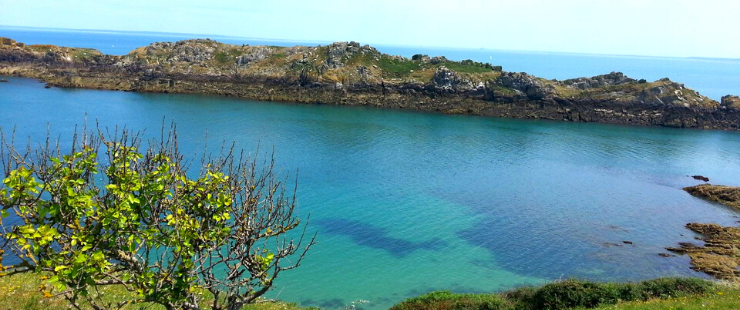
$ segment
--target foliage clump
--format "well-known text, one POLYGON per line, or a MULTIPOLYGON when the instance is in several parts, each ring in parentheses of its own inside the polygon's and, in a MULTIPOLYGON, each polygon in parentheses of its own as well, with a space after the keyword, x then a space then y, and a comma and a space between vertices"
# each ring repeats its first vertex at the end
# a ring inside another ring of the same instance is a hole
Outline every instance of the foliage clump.
POLYGON ((625 301, 643 301, 655 298, 663 298, 700 295, 713 291, 715 287, 713 283, 704 280, 691 278, 663 278, 635 283, 601 283, 573 280, 562 281, 548 284, 538 288, 527 287, 500 294, 458 294, 447 292, 434 292, 407 300, 394 306, 391 310, 420 310, 424 309, 457 310, 554 310, 562 309, 593 308, 603 305, 609 305, 625 301))
POLYGON ((16 149, 13 142, 4 141, 1 151, 5 176, 0 189, 2 246, 18 263, 0 268, 4 275, 33 271, 49 274, 42 289, 44 296, 62 295, 77 309, 82 299, 97 309, 119 308, 132 303, 155 303, 170 309, 198 309, 202 291, 208 291, 213 297, 212 309, 236 309, 255 300, 269 290, 280 272, 297 267, 315 239, 303 244, 303 234, 299 233, 295 241, 286 235, 302 225, 295 213, 295 196, 287 193, 282 183, 273 172, 273 161, 258 162, 248 160, 231 148, 214 158, 204 157, 197 172, 192 170, 179 152, 174 128, 159 141, 150 141, 147 148, 142 148, 140 135, 126 131, 106 136, 100 130, 74 137, 70 152, 62 152, 59 144, 53 145, 49 143, 35 151, 16 149), (135 294, 134 298, 116 301, 103 300, 97 292, 106 285, 120 286, 135 294))

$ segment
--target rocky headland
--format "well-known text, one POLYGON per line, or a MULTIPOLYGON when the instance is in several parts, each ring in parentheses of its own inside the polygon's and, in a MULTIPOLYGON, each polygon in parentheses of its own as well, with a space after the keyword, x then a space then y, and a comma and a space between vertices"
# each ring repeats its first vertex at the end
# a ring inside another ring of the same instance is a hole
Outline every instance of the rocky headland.
POLYGON ((0 38, 0 75, 12 75, 39 79, 50 86, 152 92, 213 94, 261 100, 344 105, 360 105, 488 116, 694 128, 740 130, 740 97, 727 95, 717 102, 666 78, 652 82, 632 79, 618 72, 593 77, 564 80, 547 80, 523 73, 506 72, 499 66, 471 61, 452 61, 440 56, 415 55, 411 58, 382 54, 373 47, 353 42, 343 42, 314 47, 300 46, 291 47, 232 45, 205 39, 186 40, 173 43, 156 43, 136 49, 124 56, 105 55, 94 49, 61 47, 49 45, 26 45, 8 38, 0 38))

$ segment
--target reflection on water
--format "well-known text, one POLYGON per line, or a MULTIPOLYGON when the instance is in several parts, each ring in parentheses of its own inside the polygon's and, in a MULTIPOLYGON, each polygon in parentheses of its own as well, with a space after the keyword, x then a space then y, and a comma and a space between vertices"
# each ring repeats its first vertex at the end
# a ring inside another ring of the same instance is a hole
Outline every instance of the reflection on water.
POLYGON ((605 280, 635 280, 669 275, 702 276, 690 270, 687 257, 659 257, 666 247, 693 240, 694 235, 683 227, 687 222, 714 222, 731 226, 737 219, 735 211, 694 198, 680 188, 699 183, 686 175, 704 174, 717 184, 740 185, 740 133, 668 129, 440 115, 381 109, 256 102, 209 96, 149 94, 86 90, 45 89, 36 81, 12 78, 0 86, 0 126, 6 131, 17 125, 17 137, 30 137, 32 145, 44 141, 48 126, 53 136, 68 137, 85 116, 98 120, 102 127, 124 126, 156 136, 164 119, 177 121, 182 152, 193 159, 206 143, 220 146, 221 141, 236 141, 238 148, 275 150, 278 171, 291 174, 298 170, 298 201, 301 215, 311 214, 310 228, 319 232, 318 243, 298 269, 282 273, 269 297, 332 309, 343 308, 358 300, 370 301, 358 306, 364 309, 383 309, 408 297, 434 290, 488 292, 571 277, 605 280))

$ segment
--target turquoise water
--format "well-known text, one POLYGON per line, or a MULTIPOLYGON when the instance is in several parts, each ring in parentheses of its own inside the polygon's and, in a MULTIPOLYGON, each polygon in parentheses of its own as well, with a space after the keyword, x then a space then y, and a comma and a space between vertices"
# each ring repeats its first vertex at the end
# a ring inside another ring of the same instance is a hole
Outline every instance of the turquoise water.
MULTIPOLYGON (((441 55, 453 60, 469 59, 503 66, 504 70, 514 72, 524 72, 548 79, 564 79, 594 76, 620 70, 632 78, 653 81, 666 77, 685 85, 715 100, 719 100, 723 96, 729 94, 740 95, 740 59, 710 59, 654 57, 537 52, 475 49, 465 49, 395 46, 373 44, 380 52, 408 57, 416 54, 441 55)), ((107 54, 124 55, 138 47, 148 45, 153 42, 185 40, 205 36, 183 34, 101 31, 80 31, 27 28, 0 26, 0 36, 9 37, 28 44, 52 44, 64 46, 95 48, 107 54)), ((271 45, 283 46, 328 44, 332 42, 304 42, 218 36, 208 35, 212 39, 232 44, 271 45)), ((360 42, 364 44, 372 42, 360 42)))
POLYGON ((384 309, 408 297, 437 289, 464 292, 489 292, 572 277, 600 280, 636 280, 662 276, 703 276, 690 270, 687 257, 659 258, 664 247, 692 241, 695 236, 683 226, 690 221, 736 224, 738 212, 689 196, 680 188, 699 183, 686 175, 703 174, 717 184, 740 185, 740 133, 503 119, 432 114, 371 108, 255 102, 221 97, 50 88, 34 80, 8 77, 9 83, 0 83, 0 125, 6 133, 15 125, 18 137, 28 137, 34 145, 43 141, 48 129, 54 137, 70 138, 76 124, 97 119, 103 127, 124 126, 156 136, 163 121, 177 121, 181 146, 186 154, 196 154, 208 140, 212 148, 224 141, 236 141, 238 147, 249 150, 274 148, 279 172, 297 174, 299 211, 303 215, 311 214, 310 230, 319 231, 318 243, 300 268, 283 273, 269 297, 332 309, 342 308, 358 300, 370 301, 359 307, 366 309, 384 309), (613 246, 627 240, 635 245, 613 246))

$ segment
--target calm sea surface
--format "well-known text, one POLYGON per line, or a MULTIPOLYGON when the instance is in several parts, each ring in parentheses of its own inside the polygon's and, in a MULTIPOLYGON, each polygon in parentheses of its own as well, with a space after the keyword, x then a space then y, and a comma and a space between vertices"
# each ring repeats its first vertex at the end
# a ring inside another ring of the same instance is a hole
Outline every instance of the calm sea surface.
MULTIPOLYGON (((5 133, 16 127, 18 137, 28 137, 33 145, 44 141, 48 129, 54 137, 70 138, 76 124, 97 119, 103 127, 124 126, 156 136, 163 121, 177 121, 181 146, 185 154, 195 154, 204 148, 206 135, 212 148, 228 140, 247 150, 274 149, 279 171, 298 176, 300 214, 311 214, 310 230, 319 231, 318 243, 300 268, 283 273, 269 297, 337 310, 359 300, 366 300, 361 309, 384 309, 403 299, 429 291, 490 292, 571 277, 599 280, 636 280, 664 276, 703 276, 690 270, 687 257, 660 258, 664 247, 692 241, 695 235, 683 227, 687 222, 711 222, 732 226, 739 214, 722 206, 691 197, 680 188, 698 183, 686 175, 703 174, 717 184, 740 185, 740 133, 520 120, 430 114, 372 108, 270 103, 209 96, 135 93, 92 90, 44 88, 42 82, 5 76, 10 82, 0 84, 0 126, 5 133), (621 245, 626 239, 634 245, 621 245)), ((56 33, 37 33, 38 40, 1 30, 0 34, 31 43, 50 43, 104 48, 90 43, 105 36, 83 39, 56 33)), ((510 53, 540 59, 541 65, 518 69, 542 75, 534 69, 553 71, 564 63, 545 65, 547 57, 593 58, 598 64, 613 57, 510 53)), ((653 61, 667 67, 670 62, 694 64, 697 60, 615 58, 627 68, 653 61)), ((640 69, 656 76, 674 76, 677 70, 640 69)), ((152 37, 130 37, 131 47, 148 43, 152 37)), ((569 76, 583 75, 586 68, 570 70, 569 76)), ((709 69, 702 75, 718 79, 726 76, 714 76, 709 69)), ((720 93, 739 92, 725 87, 720 93)))

